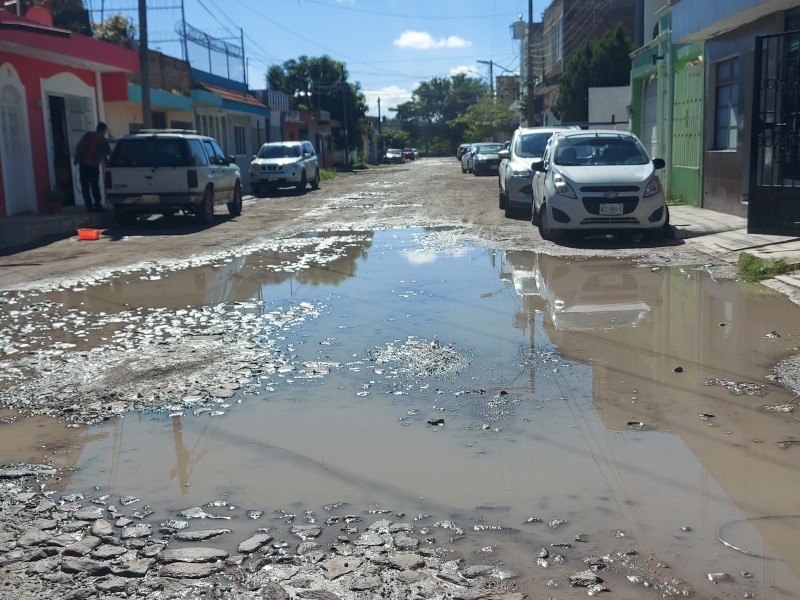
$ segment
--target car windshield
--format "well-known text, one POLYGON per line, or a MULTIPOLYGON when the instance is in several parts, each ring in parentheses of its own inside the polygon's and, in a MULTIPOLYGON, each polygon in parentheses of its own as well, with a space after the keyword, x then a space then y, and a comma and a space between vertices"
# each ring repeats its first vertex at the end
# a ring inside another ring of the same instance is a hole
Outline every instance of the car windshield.
POLYGON ((628 137, 615 137, 587 136, 569 138, 559 142, 554 160, 555 164, 566 166, 600 166, 623 165, 643 165, 649 162, 647 155, 635 139, 628 137))
POLYGON ((264 145, 259 151, 258 158, 263 159, 286 158, 296 158, 301 156, 301 151, 300 146, 294 145, 287 145, 280 144, 276 145, 264 145))
POLYGON ((503 144, 484 144, 486 145, 481 145, 477 148, 476 152, 480 154, 496 154, 503 149, 503 144))
POLYGON ((524 158, 534 158, 541 157, 548 141, 552 134, 548 131, 543 133, 531 133, 522 135, 516 139, 514 146, 514 153, 518 156, 524 158))
POLYGON ((387 152, 387 154, 397 154, 401 153, 401 150, 399 149, 388 149, 387 152))

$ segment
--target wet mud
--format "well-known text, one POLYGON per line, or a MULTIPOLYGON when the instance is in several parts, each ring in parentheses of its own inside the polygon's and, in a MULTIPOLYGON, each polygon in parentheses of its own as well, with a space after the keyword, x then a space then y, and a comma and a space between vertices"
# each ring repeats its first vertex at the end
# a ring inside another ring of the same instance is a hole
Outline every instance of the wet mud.
MULTIPOLYGON (((144 270, 73 281, 43 289, 2 293, 0 380, 0 463, 52 464, 59 471, 28 491, 9 488, 7 501, 40 506, 42 488, 66 516, 96 503, 112 524, 120 517, 149 527, 138 553, 198 545, 185 534, 224 530, 201 543, 237 557, 239 543, 262 531, 275 541, 227 569, 302 560, 295 527, 317 527, 320 552, 355 542, 383 518, 426 546, 455 554, 464 567, 438 570, 443 595, 460 589, 466 566, 488 565, 483 586, 500 592, 575 598, 609 589, 616 598, 707 596, 795 598, 800 569, 794 546, 800 530, 796 500, 797 404, 790 366, 800 344, 793 304, 762 287, 713 278, 704 268, 655 264, 615 257, 567 258, 527 251, 503 251, 476 245, 453 228, 312 232, 267 243, 248 252, 202 262, 158 263, 144 270)), ((396 554, 408 550, 387 539, 382 542, 396 554)), ((283 581, 311 576, 285 573, 283 581)))

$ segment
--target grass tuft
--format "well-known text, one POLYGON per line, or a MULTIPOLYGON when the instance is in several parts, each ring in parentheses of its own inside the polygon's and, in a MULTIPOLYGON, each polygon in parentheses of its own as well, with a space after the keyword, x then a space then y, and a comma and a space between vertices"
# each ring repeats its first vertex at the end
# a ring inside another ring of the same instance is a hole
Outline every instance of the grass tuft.
POLYGON ((747 281, 756 282, 790 272, 791 268, 783 259, 767 260, 760 259, 748 253, 744 252, 739 257, 737 263, 737 271, 740 278, 747 281))

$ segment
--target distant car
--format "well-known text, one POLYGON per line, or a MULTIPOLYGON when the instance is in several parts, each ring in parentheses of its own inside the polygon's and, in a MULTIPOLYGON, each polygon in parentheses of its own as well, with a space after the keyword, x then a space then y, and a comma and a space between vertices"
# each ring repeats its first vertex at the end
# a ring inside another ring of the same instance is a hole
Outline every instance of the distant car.
POLYGON ((417 148, 412 148, 413 154, 414 154, 414 158, 415 160, 419 158, 419 152, 417 148))
POLYGON ((471 144, 465 143, 459 145, 456 152, 456 160, 461 161, 463 155, 466 151, 470 145, 471 144))
POLYGON ((131 224, 140 216, 159 214, 171 216, 180 211, 194 215, 204 224, 213 224, 215 206, 226 205, 231 216, 239 216, 242 211, 242 191, 240 171, 232 156, 226 155, 213 137, 199 134, 194 130, 172 129, 155 130, 147 129, 134 134, 127 135, 117 140, 105 170, 106 198, 113 207, 116 220, 121 225, 131 224))
POLYGON ((415 160, 415 156, 413 148, 407 147, 402 150, 402 152, 404 159, 409 160, 415 160))
POLYGON ((500 161, 499 153, 503 148, 503 143, 482 143, 477 145, 471 160, 472 171, 475 176, 497 174, 500 161))
POLYGON ((468 144, 462 153, 460 160, 461 164, 461 173, 471 173, 472 165, 470 164, 470 160, 475 149, 476 144, 468 144))
POLYGON ((566 232, 612 232, 637 231, 649 236, 661 235, 669 223, 669 212, 660 180, 655 171, 664 168, 666 162, 659 158, 651 160, 637 137, 629 132, 613 130, 581 130, 555 133, 549 140, 543 156, 532 161, 533 177, 533 204, 531 222, 537 225, 542 238, 554 241, 566 232))
POLYGON ((260 195, 264 195, 275 189, 293 187, 303 192, 308 184, 315 190, 319 187, 320 176, 318 159, 313 145, 308 141, 286 141, 267 143, 263 144, 251 162, 249 168, 250 182, 254 192, 260 195))
POLYGON ((501 159, 498 170, 499 208, 504 210, 507 217, 521 216, 529 220, 531 214, 532 198, 531 184, 533 173, 531 169, 532 159, 541 157, 548 141, 555 131, 566 131, 570 128, 529 127, 531 128, 518 128, 514 133, 507 149, 502 150, 499 155, 501 159))
POLYGON ((388 149, 385 153, 383 157, 382 162, 386 164, 403 164, 405 160, 403 153, 401 149, 388 149))

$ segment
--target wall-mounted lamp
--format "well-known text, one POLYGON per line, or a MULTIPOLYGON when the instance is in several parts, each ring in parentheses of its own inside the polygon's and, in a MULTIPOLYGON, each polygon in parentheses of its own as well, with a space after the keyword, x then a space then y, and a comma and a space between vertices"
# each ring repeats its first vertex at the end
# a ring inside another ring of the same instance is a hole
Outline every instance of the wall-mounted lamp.
POLYGON ((652 64, 655 65, 658 60, 662 60, 664 59, 664 55, 651 54, 652 62, 652 64))
POLYGON ((703 56, 701 55, 690 60, 689 63, 693 66, 700 66, 703 62, 703 56))

